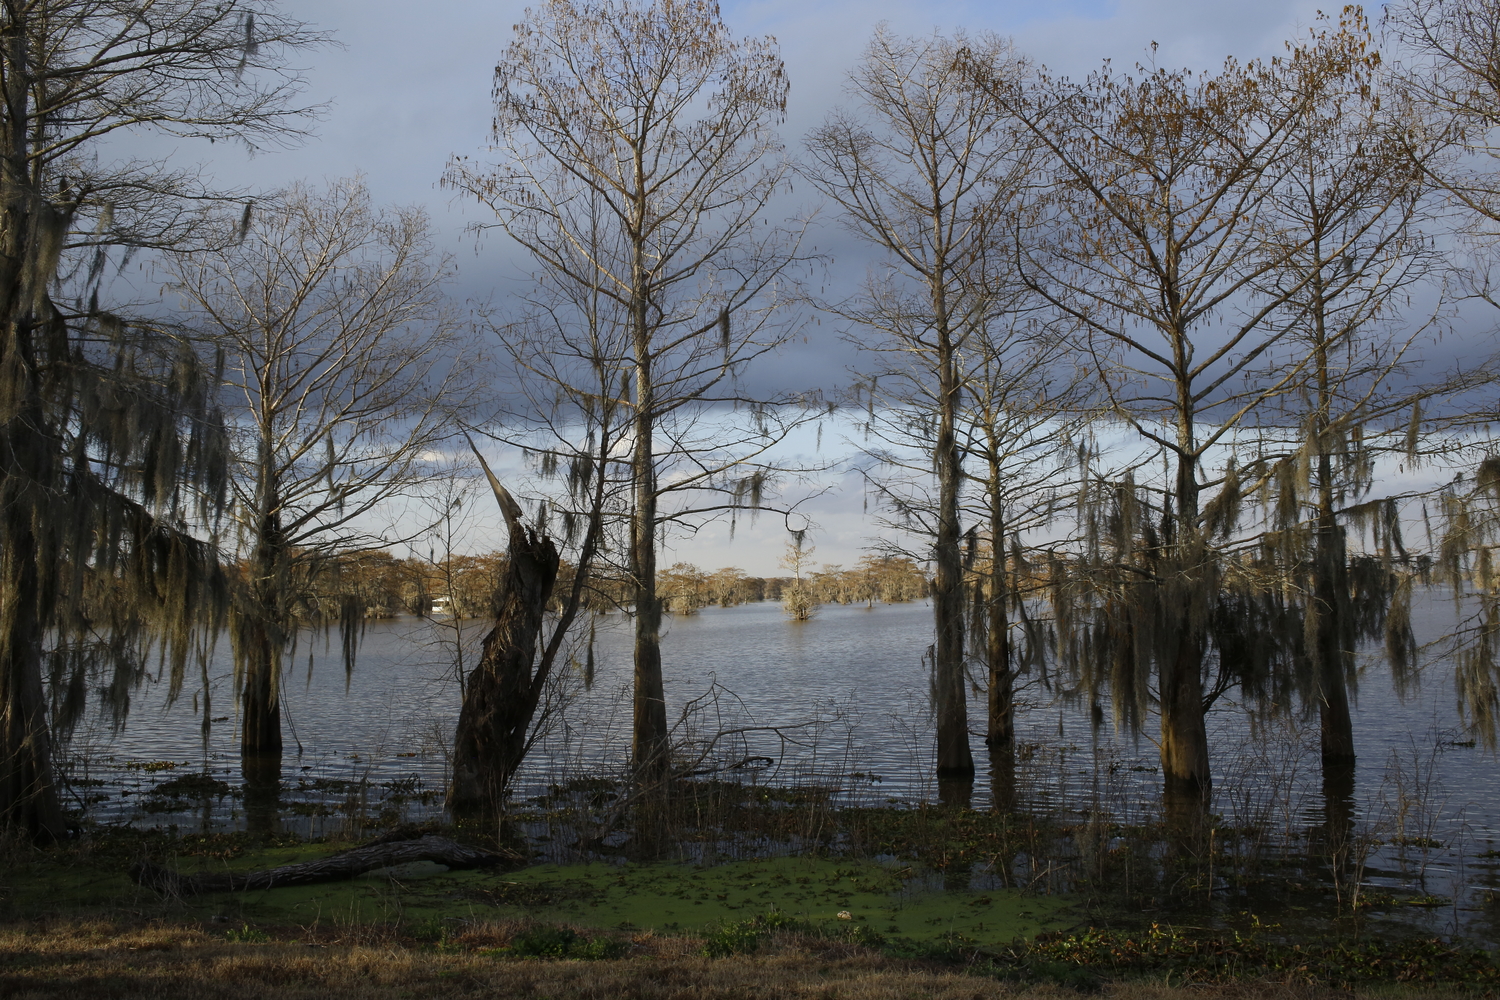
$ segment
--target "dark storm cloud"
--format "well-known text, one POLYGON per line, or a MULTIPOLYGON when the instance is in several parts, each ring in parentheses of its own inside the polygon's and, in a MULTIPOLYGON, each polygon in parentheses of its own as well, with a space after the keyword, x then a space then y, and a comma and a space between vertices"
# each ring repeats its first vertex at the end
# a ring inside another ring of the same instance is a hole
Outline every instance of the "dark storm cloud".
MULTIPOLYGON (((526 5, 513 2, 452 2, 430 5, 419 14, 392 0, 305 0, 294 7, 298 15, 335 32, 342 46, 309 56, 310 99, 329 105, 315 137, 299 149, 247 158, 223 146, 204 149, 208 166, 221 183, 266 188, 363 172, 376 202, 424 205, 433 217, 440 239, 458 265, 457 298, 492 304, 500 313, 525 285, 529 263, 497 232, 477 238, 465 229, 489 219, 438 184, 452 155, 484 156, 492 114, 490 95, 493 69, 526 5)), ((1284 40, 1314 21, 1317 2, 1240 3, 1197 0, 1053 3, 871 2, 770 2, 725 3, 724 17, 735 32, 777 36, 792 80, 791 108, 781 131, 791 153, 798 153, 802 136, 842 100, 842 79, 880 20, 909 35, 963 29, 1012 35, 1019 49, 1058 72, 1082 77, 1107 57, 1123 68, 1150 56, 1150 44, 1158 41, 1157 63, 1214 68, 1229 54, 1242 58, 1276 54, 1284 40)), ((781 354, 746 374, 751 390, 803 389, 840 380, 859 357, 833 320, 808 315, 801 334, 781 354)), ((853 293, 872 258, 823 212, 808 238, 826 257, 826 267, 808 276, 814 291, 834 299, 853 293)), ((815 206, 810 186, 800 184, 776 206, 785 215, 802 214, 815 206)))

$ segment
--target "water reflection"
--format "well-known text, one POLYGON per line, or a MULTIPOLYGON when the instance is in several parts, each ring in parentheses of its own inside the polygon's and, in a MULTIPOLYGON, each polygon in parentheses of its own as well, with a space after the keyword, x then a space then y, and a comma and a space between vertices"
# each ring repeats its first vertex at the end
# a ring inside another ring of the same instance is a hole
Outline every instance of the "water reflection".
POLYGON ((971 808, 973 804, 975 781, 973 776, 966 775, 962 776, 943 776, 938 778, 939 801, 943 806, 957 808, 971 808))
POLYGON ((1323 821, 1318 831, 1320 838, 1313 838, 1316 845, 1320 839, 1324 857, 1338 858, 1347 856, 1353 834, 1356 814, 1355 796, 1356 788, 1356 762, 1348 759, 1324 760, 1322 772, 1321 796, 1323 821))
POLYGON ((247 832, 262 835, 273 835, 281 832, 283 754, 277 751, 254 754, 244 754, 241 763, 244 817, 244 825, 247 832))
POLYGON ((991 747, 988 754, 991 783, 991 807, 1002 812, 1013 812, 1019 807, 1016 754, 1013 743, 997 747, 991 747))

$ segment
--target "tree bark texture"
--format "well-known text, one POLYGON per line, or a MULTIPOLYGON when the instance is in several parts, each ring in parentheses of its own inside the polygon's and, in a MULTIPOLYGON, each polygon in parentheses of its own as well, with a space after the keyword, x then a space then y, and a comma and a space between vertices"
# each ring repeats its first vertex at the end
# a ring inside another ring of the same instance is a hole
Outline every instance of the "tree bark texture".
POLYGON ((1203 648, 1189 636, 1181 636, 1175 659, 1163 664, 1159 679, 1161 708, 1161 744, 1160 757, 1165 784, 1170 792, 1206 803, 1211 789, 1211 776, 1203 701, 1204 693, 1201 671, 1203 648))
POLYGON ((553 541, 509 516, 508 566, 498 594, 496 623, 484 640, 480 660, 467 679, 455 740, 454 776, 447 804, 455 814, 495 814, 501 811, 508 786, 525 757, 528 732, 543 693, 547 674, 535 666, 546 607, 556 582, 560 558, 553 541))
POLYGON ((242 793, 246 832, 254 836, 268 837, 281 833, 282 804, 281 800, 283 755, 280 750, 274 751, 241 754, 242 793))
POLYGON ((1313 614, 1317 615, 1313 667, 1320 724, 1320 745, 1323 768, 1336 771, 1352 767, 1356 757, 1350 710, 1347 677, 1352 672, 1356 638, 1351 605, 1345 533, 1336 518, 1333 462, 1328 441, 1331 409, 1333 404, 1322 277, 1320 272, 1313 278, 1315 351, 1318 404, 1314 425, 1318 455, 1318 482, 1313 571, 1313 614))

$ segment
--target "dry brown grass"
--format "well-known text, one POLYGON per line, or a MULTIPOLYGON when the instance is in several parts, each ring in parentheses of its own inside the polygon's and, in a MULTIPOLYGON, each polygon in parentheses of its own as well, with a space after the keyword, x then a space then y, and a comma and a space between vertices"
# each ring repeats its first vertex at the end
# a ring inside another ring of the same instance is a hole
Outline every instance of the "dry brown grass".
MULTIPOLYGON (((142 998, 274 998, 280 1000, 512 997, 534 1000, 946 1000, 1069 998, 1077 995, 1055 987, 1019 987, 964 974, 963 970, 892 959, 856 946, 789 937, 772 943, 757 955, 710 959, 698 954, 699 942, 691 938, 638 935, 629 958, 594 962, 496 959, 473 950, 508 938, 512 927, 479 927, 455 942, 459 950, 445 953, 373 928, 301 929, 298 939, 251 944, 227 942, 222 932, 174 923, 61 922, 0 925, 0 996, 12 1000, 78 1000, 142 998)), ((1333 992, 1263 983, 1207 989, 1123 983, 1103 991, 1112 1000, 1321 1000, 1333 992)))

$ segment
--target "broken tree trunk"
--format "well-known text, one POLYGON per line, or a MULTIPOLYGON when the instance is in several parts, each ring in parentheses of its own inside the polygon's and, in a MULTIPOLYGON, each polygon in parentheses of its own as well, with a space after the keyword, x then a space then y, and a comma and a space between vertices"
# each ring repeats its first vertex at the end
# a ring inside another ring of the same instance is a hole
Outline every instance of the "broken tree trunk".
POLYGON ((415 839, 394 841, 378 840, 368 845, 341 852, 320 860, 245 873, 208 873, 188 875, 148 862, 139 862, 130 869, 135 881, 164 894, 185 895, 208 892, 262 889, 344 880, 382 868, 419 861, 429 861, 445 865, 452 869, 469 869, 516 862, 515 856, 475 849, 432 834, 415 839))
POLYGON ((560 555, 550 539, 522 524, 520 507, 479 456, 509 527, 508 564, 499 590, 495 626, 484 640, 480 661, 467 679, 455 740, 454 772, 447 803, 453 815, 496 814, 501 811, 507 787, 525 757, 528 733, 544 689, 551 661, 537 662, 537 646, 559 568, 560 555))

